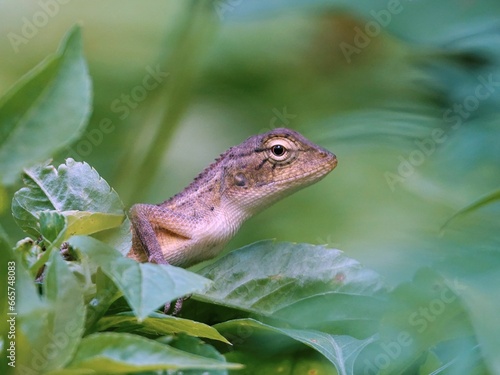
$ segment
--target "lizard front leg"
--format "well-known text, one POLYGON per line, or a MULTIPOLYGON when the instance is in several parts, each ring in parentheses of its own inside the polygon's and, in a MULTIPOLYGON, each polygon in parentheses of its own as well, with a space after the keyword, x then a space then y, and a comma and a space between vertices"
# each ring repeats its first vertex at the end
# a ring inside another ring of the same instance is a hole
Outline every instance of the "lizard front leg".
POLYGON ((153 261, 158 264, 168 264, 163 254, 162 250, 152 223, 152 219, 154 219, 154 215, 149 214, 153 206, 146 204, 135 204, 130 211, 130 218, 132 225, 132 232, 133 236, 132 243, 132 248, 129 253, 128 256, 142 262, 147 261, 151 262, 153 261))
MULTIPOLYGON (((177 225, 181 218, 171 211, 159 206, 144 204, 135 204, 130 211, 130 219, 132 223, 132 233, 133 235, 132 248, 127 256, 141 262, 147 261, 159 264, 169 264, 158 238, 157 229, 165 230, 174 237, 182 237, 188 241, 186 227, 177 225), (172 219, 172 226, 176 227, 181 234, 171 231, 169 223, 172 219)), ((182 303, 184 299, 180 298, 176 302, 173 313, 173 315, 177 315, 180 311, 182 307, 182 303)), ((170 308, 170 303, 166 303, 163 311, 167 314, 170 308)), ((185 220, 180 221, 185 223, 185 220)))
POLYGON ((179 251, 184 248, 191 242, 196 226, 192 219, 180 214, 160 205, 140 204, 135 204, 130 211, 130 218, 132 223, 133 235, 133 239, 132 248, 128 256, 141 262, 149 261, 153 261, 159 264, 171 264, 175 266, 185 266, 189 258, 189 251, 179 251))

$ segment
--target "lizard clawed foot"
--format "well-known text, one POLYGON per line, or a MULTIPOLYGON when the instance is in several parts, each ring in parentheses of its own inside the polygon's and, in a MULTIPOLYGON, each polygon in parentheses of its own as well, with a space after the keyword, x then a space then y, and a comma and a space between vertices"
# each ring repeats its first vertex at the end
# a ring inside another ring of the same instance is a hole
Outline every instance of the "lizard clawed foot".
MULTIPOLYGON (((191 295, 187 296, 177 299, 175 303, 174 308, 171 314, 173 316, 178 316, 182 309, 183 303, 183 302, 187 300, 192 296, 189 296, 191 295)), ((166 303, 164 307, 164 313, 168 315, 171 307, 171 303, 166 303)))
MULTIPOLYGON (((169 265, 169 264, 160 254, 156 253, 155 253, 148 256, 148 261, 152 263, 160 264, 169 265)), ((183 302, 191 296, 187 296, 187 297, 180 298, 176 300, 175 304, 174 309, 171 314, 173 316, 177 316, 180 312, 181 311, 183 302)), ((168 315, 171 307, 171 303, 167 302, 164 306, 164 314, 168 315)))

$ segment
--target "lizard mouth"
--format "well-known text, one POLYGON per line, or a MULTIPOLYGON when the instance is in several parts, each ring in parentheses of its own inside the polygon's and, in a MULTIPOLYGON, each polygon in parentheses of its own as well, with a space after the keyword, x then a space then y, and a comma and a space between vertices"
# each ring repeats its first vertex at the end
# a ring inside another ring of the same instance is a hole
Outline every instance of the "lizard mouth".
MULTIPOLYGON (((313 169, 307 170, 305 174, 302 176, 304 185, 304 187, 317 181, 323 178, 333 170, 337 167, 338 161, 336 155, 330 152, 325 150, 324 157, 329 159, 324 162, 318 165, 313 169)), ((289 177, 275 181, 275 184, 280 184, 280 185, 295 181, 298 177, 297 174, 289 177)))

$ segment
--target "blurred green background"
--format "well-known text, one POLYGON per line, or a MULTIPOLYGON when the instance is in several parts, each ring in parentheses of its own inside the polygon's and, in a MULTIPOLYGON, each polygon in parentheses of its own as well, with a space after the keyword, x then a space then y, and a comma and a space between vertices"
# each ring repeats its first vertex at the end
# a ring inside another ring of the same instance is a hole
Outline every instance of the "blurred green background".
MULTIPOLYGON (((497 0, 415 1, 256 1, 234 0, 208 1, 11 1, 0 1, 0 94, 56 48, 66 30, 78 22, 83 28, 84 44, 94 88, 94 112, 84 137, 56 157, 56 163, 69 156, 89 163, 115 188, 127 207, 137 202, 159 203, 177 192, 223 151, 255 133, 282 126, 293 128, 338 155, 339 165, 325 180, 279 203, 248 222, 227 249, 233 249, 254 241, 266 238, 329 245, 343 250, 349 255, 383 275, 391 286, 411 278, 417 269, 427 264, 454 275, 469 269, 484 251, 492 251, 497 262, 500 205, 495 201, 467 215, 456 218, 442 232, 440 228, 454 213, 485 195, 498 191, 500 184, 500 117, 498 113, 500 97, 500 4, 497 0)), ((13 241, 21 238, 10 216, 10 198, 20 184, 3 193, 1 222, 13 241)))
MULTIPOLYGON (((93 114, 83 138, 53 157, 56 165, 68 157, 88 162, 118 193, 127 207, 138 202, 159 203, 182 189, 219 154, 253 134, 284 126, 292 128, 338 155, 339 166, 321 182, 290 197, 250 220, 229 245, 227 251, 263 239, 329 244, 378 272, 394 290, 395 300, 411 300, 411 311, 416 311, 422 286, 433 271, 439 274, 459 297, 467 316, 459 316, 459 328, 449 330, 451 336, 472 325, 475 335, 458 359, 463 374, 476 365, 476 373, 500 373, 500 327, 498 323, 500 272, 500 2, 496 0, 453 0, 315 1, 295 0, 127 1, 0 0, 0 94, 56 49, 66 31, 76 23, 82 25, 85 52, 94 86, 93 114), (487 202, 443 225, 458 212, 481 200, 487 202), (473 359, 477 342, 482 359, 473 359)), ((9 206, 14 192, 22 185, 20 181, 0 191, 0 227, 6 230, 12 244, 24 237, 12 219, 9 206)), ((404 322, 405 313, 394 310, 395 319, 382 322, 380 332, 404 322)), ((435 328, 418 337, 431 345, 442 340, 428 339, 434 334, 448 336, 435 328)))

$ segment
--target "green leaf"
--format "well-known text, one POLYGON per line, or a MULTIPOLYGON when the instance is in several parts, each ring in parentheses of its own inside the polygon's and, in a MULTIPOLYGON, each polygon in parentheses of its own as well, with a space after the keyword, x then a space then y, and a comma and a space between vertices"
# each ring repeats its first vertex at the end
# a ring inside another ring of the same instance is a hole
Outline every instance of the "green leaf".
POLYGON ((500 360, 498 356, 500 348, 500 329, 496 324, 490 324, 498 319, 498 313, 500 304, 496 298, 492 298, 499 290, 493 286, 499 285, 500 277, 498 273, 495 275, 487 275, 482 281, 486 284, 478 284, 476 279, 466 290, 459 293, 464 300, 470 314, 470 318, 479 342, 484 359, 493 374, 500 372, 500 360), (490 287, 485 287, 485 285, 490 285, 490 287))
POLYGON ((125 329, 130 332, 132 326, 135 331, 150 334, 172 335, 173 334, 184 333, 194 337, 201 337, 221 341, 225 343, 230 344, 217 330, 205 324, 190 320, 163 314, 153 313, 148 317, 139 323, 136 317, 129 313, 121 313, 116 315, 103 317, 97 324, 96 329, 100 331, 109 329, 110 327, 125 329))
POLYGON ((497 200, 500 200, 500 190, 497 190, 479 199, 467 206, 457 212, 453 215, 442 225, 441 230, 444 230, 450 223, 450 222, 459 217, 471 212, 475 211, 484 206, 497 200))
POLYGON ((497 247, 492 249, 482 249, 472 264, 470 259, 458 255, 456 259, 448 258, 442 268, 446 268, 445 275, 446 284, 461 300, 467 313, 476 336, 475 337, 479 344, 482 356, 491 373, 500 373, 500 338, 500 325, 492 323, 497 321, 500 308, 500 300, 498 296, 498 285, 500 285, 500 260, 497 247))
POLYGON ((93 238, 84 236, 74 236, 69 241, 70 245, 87 257, 89 262, 94 262, 115 284, 122 292, 139 321, 143 321, 152 312, 163 304, 170 301, 195 292, 200 292, 208 286, 210 281, 198 275, 180 268, 168 265, 161 265, 149 263, 140 263, 125 257, 116 250, 105 244, 93 238))
POLYGON ((13 215, 20 227, 31 235, 35 236, 42 235, 39 222, 41 212, 48 211, 57 211, 67 219, 68 226, 64 240, 75 234, 89 234, 99 231, 120 226, 124 218, 123 206, 117 194, 97 172, 86 163, 76 162, 72 159, 67 159, 65 164, 61 164, 57 169, 50 165, 39 165, 25 170, 24 181, 27 186, 20 189, 14 195, 12 206, 13 215))
POLYGON ((489 373, 486 367, 478 344, 471 344, 471 342, 460 342, 457 348, 456 342, 451 342, 451 345, 441 345, 438 350, 439 356, 435 354, 436 350, 428 353, 426 360, 423 364, 419 366, 419 374, 424 375, 453 374, 454 375, 477 375, 489 373), (443 346, 448 346, 444 351, 447 354, 443 355, 443 346))
MULTIPOLYGON (((228 361, 241 363, 245 366, 245 370, 244 374, 273 375, 302 375, 306 374, 323 375, 337 375, 336 369, 327 359, 317 352, 311 350, 303 351, 296 353, 288 353, 270 356, 269 355, 252 352, 233 351, 225 355, 228 361)), ((231 374, 238 374, 236 371, 231 374)))
POLYGON ((28 354, 22 357, 21 365, 42 372, 60 368, 71 359, 79 343, 83 333, 85 312, 83 296, 78 283, 67 264, 61 257, 58 252, 53 252, 50 258, 50 262, 45 276, 44 285, 45 296, 41 301, 37 294, 32 281, 23 276, 23 285, 19 286, 22 291, 22 297, 19 301, 19 324, 20 330, 28 343, 28 348, 24 348, 28 354))
POLYGON ((322 331, 329 332, 333 332, 363 337, 371 335, 377 331, 380 319, 387 308, 387 298, 383 298, 364 294, 356 296, 355 292, 345 294, 333 291, 306 297, 295 302, 274 312, 272 317, 284 320, 296 327, 316 329, 322 331))
POLYGON ((96 233, 92 236, 95 238, 105 243, 118 250, 122 255, 126 256, 130 250, 132 240, 131 221, 126 217, 122 224, 118 227, 96 233))
MULTIPOLYGON (((312 348, 320 353, 328 359, 336 368, 339 374, 344 375, 352 375, 354 370, 354 363, 362 349, 374 341, 373 336, 364 340, 359 340, 349 336, 333 335, 322 332, 311 330, 303 330, 279 328, 262 323, 252 319, 240 319, 218 324, 215 326, 221 333, 230 337, 237 337, 236 341, 241 345, 258 347, 261 346, 263 341, 267 341, 266 333, 272 332, 287 336, 312 348), (250 341, 254 341, 254 344, 249 344, 250 341)), ((287 346, 281 345, 282 349, 287 346)), ((238 345, 235 344, 238 350, 238 345)))
POLYGON ((67 222, 65 217, 57 212, 53 211, 42 211, 39 215, 40 234, 51 244, 55 247, 58 247, 63 241, 64 236, 67 229, 67 222))
POLYGON ((354 364, 359 354, 364 348, 375 340, 373 336, 363 340, 359 340, 350 336, 345 336, 333 335, 318 331, 304 330, 280 329, 283 333, 311 347, 319 352, 327 358, 336 368, 339 374, 344 375, 349 375, 354 374, 354 364))
MULTIPOLYGON (((51 310, 47 301, 41 299, 38 294, 36 285, 18 257, 12 257, 15 259, 9 259, 1 255, 0 260, 4 260, 14 261, 15 265, 15 304, 10 306, 9 313, 18 313, 14 318, 16 325, 16 370, 22 371, 25 367, 32 371, 37 368, 45 368, 45 363, 41 362, 40 358, 34 356, 35 352, 35 348, 42 348, 46 344, 49 331, 47 325, 47 319, 51 314, 51 310)), ((7 272, 7 266, 3 269, 7 272)), ((10 315, 8 319, 13 319, 10 315)))
MULTIPOLYGON (((196 337, 189 336, 185 334, 177 335, 174 341, 171 340, 170 345, 172 347, 186 352, 204 357, 222 361, 226 361, 226 358, 216 350, 213 346, 208 344, 200 339, 196 337)), ((226 375, 228 374, 227 370, 187 370, 183 371, 183 375, 226 375)))
POLYGON ((391 293, 390 306, 381 321, 380 330, 380 346, 373 354, 374 358, 367 361, 377 367, 381 367, 383 374, 404 373, 418 364, 423 355, 427 355, 430 349, 451 340, 467 340, 475 334, 460 300, 454 291, 439 274, 429 268, 419 270, 412 281, 400 285, 391 293))
POLYGON ((63 260, 59 253, 53 252, 51 258, 51 262, 47 270, 44 289, 47 300, 50 304, 54 312, 52 320, 48 322, 53 328, 53 340, 60 350, 57 360, 51 362, 51 368, 64 364, 71 358, 79 343, 83 332, 85 316, 85 310, 83 296, 78 282, 70 270, 67 263, 63 260))
POLYGON ((344 327, 342 332, 348 333, 348 327, 355 330, 357 326, 364 327, 377 325, 380 314, 384 311, 383 288, 380 277, 373 271, 365 269, 356 261, 347 257, 339 250, 307 244, 277 243, 272 241, 263 241, 245 247, 230 253, 216 262, 200 270, 200 274, 214 281, 211 288, 195 298, 205 301, 287 320, 296 327, 304 327, 325 330, 332 330, 336 327, 344 327))
POLYGON ((188 353, 139 336, 123 333, 95 333, 83 339, 75 356, 65 371, 57 372, 57 374, 69 374, 85 372, 94 372, 108 374, 119 374, 145 371, 191 369, 240 369, 241 365, 211 359, 188 353))
POLYGON ((101 319, 115 300, 123 295, 121 293, 111 279, 102 272, 102 269, 98 268, 93 276, 95 283, 95 292, 92 296, 90 301, 87 305, 86 325, 86 334, 94 333, 96 331, 95 326, 97 322, 101 319))
POLYGON ((33 69, 19 80, 0 101, 0 182, 9 185, 15 182, 23 168, 48 158, 63 147, 80 137, 87 123, 91 110, 91 84, 86 63, 82 54, 82 41, 80 27, 74 27, 67 34, 58 51, 33 69))

